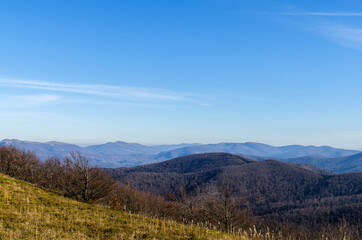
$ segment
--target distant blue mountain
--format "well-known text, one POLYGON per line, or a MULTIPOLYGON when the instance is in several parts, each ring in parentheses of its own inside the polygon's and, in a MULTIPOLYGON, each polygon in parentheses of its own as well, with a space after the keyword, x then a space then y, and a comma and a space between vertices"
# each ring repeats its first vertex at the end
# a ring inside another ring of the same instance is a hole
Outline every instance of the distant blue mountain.
POLYGON ((310 156, 326 158, 337 157, 343 157, 348 156, 359 153, 359 151, 353 150, 349 150, 334 148, 326 146, 319 147, 313 146, 309 146, 293 145, 278 147, 260 143, 248 142, 244 143, 226 143, 210 144, 194 146, 184 147, 186 148, 180 148, 158 154, 155 159, 162 160, 171 159, 177 157, 200 153, 219 152, 224 152, 233 154, 253 156, 282 159, 302 157, 310 156))
POLYGON ((159 153, 161 150, 157 149, 157 147, 152 147, 143 145, 136 143, 130 143, 119 141, 115 142, 109 142, 105 144, 99 145, 94 145, 83 148, 88 151, 94 151, 96 152, 110 155, 115 154, 127 155, 130 154, 140 154, 151 155, 159 153))
POLYGON ((188 147, 195 146, 199 146, 203 144, 195 143, 190 144, 188 143, 180 143, 182 144, 166 145, 160 145, 154 146, 162 152, 169 151, 176 149, 188 147))
POLYGON ((82 152, 83 149, 79 146, 73 144, 69 144, 55 141, 43 143, 31 141, 22 141, 15 139, 7 139, 0 141, 0 146, 15 146, 22 150, 25 150, 34 152, 39 158, 43 160, 47 158, 52 156, 63 157, 69 155, 69 152, 73 151, 74 152, 82 152))
POLYGON ((256 160, 274 159, 285 162, 301 164, 309 164, 335 172, 350 172, 362 171, 362 153, 359 151, 334 148, 326 146, 319 147, 313 146, 309 146, 293 145, 278 147, 260 143, 249 142, 243 143, 194 144, 159 145, 153 146, 148 146, 136 143, 129 143, 120 141, 114 142, 109 142, 104 144, 81 147, 77 145, 53 141, 44 143, 27 141, 22 141, 14 139, 5 139, 0 142, 0 146, 4 145, 7 146, 13 145, 21 149, 35 152, 39 158, 43 160, 49 157, 63 157, 69 155, 69 152, 79 152, 83 154, 95 165, 102 167, 129 167, 151 163, 159 162, 183 156, 200 153, 222 152, 246 156, 256 160))
POLYGON ((104 144, 87 146, 88 147, 81 147, 77 145, 58 142, 47 142, 43 143, 31 141, 23 141, 15 139, 7 139, 0 141, 0 146, 15 146, 21 149, 34 152, 40 159, 44 160, 50 157, 57 157, 61 158, 70 155, 70 152, 79 152, 83 154, 94 163, 92 164, 102 167, 129 167, 148 163, 152 163, 156 161, 153 156, 163 151, 176 149, 175 148, 191 146, 196 144, 161 145, 149 146, 136 143, 129 143, 120 141, 114 142, 109 142, 104 144))
POLYGON ((298 158, 282 159, 281 160, 281 161, 290 163, 303 164, 308 164, 321 168, 329 170, 333 172, 339 173, 354 172, 362 172, 362 153, 358 153, 350 156, 334 158, 323 158, 310 156, 298 158))

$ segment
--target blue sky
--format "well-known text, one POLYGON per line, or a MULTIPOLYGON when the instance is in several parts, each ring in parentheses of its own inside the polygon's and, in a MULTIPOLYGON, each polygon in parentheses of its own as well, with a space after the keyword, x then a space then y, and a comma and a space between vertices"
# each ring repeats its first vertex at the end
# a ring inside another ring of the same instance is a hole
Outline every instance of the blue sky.
POLYGON ((37 141, 55 140, 81 144, 89 144, 120 140, 150 144, 197 142, 203 143, 256 141, 275 145, 298 144, 328 145, 347 148, 362 148, 362 3, 358 1, 238 1, 232 0, 128 1, 10 1, 0 0, 0 138, 14 138, 37 141))

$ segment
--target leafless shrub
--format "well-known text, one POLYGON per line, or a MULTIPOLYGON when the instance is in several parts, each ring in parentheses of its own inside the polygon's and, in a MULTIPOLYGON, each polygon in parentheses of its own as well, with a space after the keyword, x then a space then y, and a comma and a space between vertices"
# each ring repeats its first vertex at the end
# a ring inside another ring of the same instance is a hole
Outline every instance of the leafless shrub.
POLYGON ((107 173, 103 170, 99 168, 95 167, 91 167, 90 163, 84 156, 79 153, 71 153, 71 156, 64 159, 64 166, 63 175, 60 179, 60 184, 65 195, 67 196, 84 202, 91 203, 97 202, 109 196, 113 190, 116 183, 113 179, 109 177, 107 173))
POLYGON ((0 171, 12 177, 34 183, 38 181, 39 176, 38 174, 41 164, 40 160, 36 157, 34 153, 30 152, 22 151, 12 146, 8 147, 2 146, 0 149, 0 171))
POLYGON ((213 199, 206 200, 203 205, 203 209, 207 218, 211 222, 215 225, 219 226, 220 229, 227 232, 234 232, 243 227, 244 227, 251 218, 246 210, 242 210, 238 207, 240 206, 232 196, 234 192, 233 188, 230 184, 228 177, 225 175, 218 189, 219 193, 217 197, 213 199))

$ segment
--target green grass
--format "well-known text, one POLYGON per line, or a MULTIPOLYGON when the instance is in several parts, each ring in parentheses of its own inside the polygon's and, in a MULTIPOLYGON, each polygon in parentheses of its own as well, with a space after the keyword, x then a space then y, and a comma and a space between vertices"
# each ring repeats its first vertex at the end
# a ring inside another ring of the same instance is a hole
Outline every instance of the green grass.
POLYGON ((13 179, 0 174, 0 239, 247 239, 239 236, 226 234, 204 228, 187 226, 178 223, 139 216, 120 211, 115 211, 110 208, 82 203, 63 197, 57 193, 49 190, 42 189, 31 184, 13 179))

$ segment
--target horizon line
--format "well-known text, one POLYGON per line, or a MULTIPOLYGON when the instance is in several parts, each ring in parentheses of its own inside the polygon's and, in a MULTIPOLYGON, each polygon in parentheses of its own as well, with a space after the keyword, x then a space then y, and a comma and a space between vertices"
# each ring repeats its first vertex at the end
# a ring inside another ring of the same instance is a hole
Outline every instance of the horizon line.
POLYGON ((45 142, 40 141, 24 140, 12 138, 6 138, 1 140, 0 139, 0 143, 6 141, 15 141, 32 143, 45 144, 55 143, 71 145, 75 145, 79 147, 83 148, 91 146, 108 144, 109 143, 114 143, 121 142, 129 144, 138 144, 150 147, 155 147, 164 145, 168 146, 173 145, 180 145, 184 144, 197 145, 205 145, 228 144, 245 144, 250 143, 261 144, 270 146, 275 147, 298 146, 309 147, 329 147, 339 149, 357 151, 362 151, 362 148, 358 149, 339 147, 335 147, 328 145, 318 145, 308 144, 310 145, 297 144, 275 145, 262 142, 250 141, 241 142, 233 141, 210 142, 206 143, 196 143, 198 142, 191 143, 185 142, 177 143, 155 144, 150 144, 135 142, 130 142, 118 140, 116 141, 109 141, 102 143, 85 144, 77 143, 72 143, 54 140, 48 141, 43 141, 45 142))

